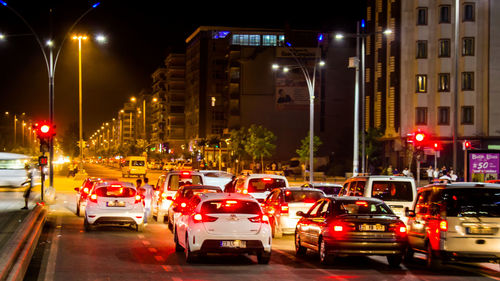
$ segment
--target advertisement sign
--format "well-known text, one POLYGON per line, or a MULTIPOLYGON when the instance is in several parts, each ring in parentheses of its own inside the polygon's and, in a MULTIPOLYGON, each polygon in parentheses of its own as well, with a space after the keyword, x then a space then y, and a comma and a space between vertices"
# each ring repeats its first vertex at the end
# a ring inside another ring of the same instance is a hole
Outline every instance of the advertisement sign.
POLYGON ((468 151, 468 175, 469 181, 478 182, 484 182, 490 180, 498 179, 500 174, 500 151, 468 151))

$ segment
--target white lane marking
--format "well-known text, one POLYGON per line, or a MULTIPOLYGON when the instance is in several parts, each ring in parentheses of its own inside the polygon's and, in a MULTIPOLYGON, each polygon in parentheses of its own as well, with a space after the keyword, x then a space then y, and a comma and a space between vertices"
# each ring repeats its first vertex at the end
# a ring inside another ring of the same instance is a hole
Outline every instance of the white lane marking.
POLYGON ((52 235, 51 243, 49 253, 44 279, 42 280, 50 281, 55 280, 55 273, 56 263, 59 245, 59 241, 61 236, 62 225, 61 227, 62 219, 62 218, 61 214, 57 215, 56 223, 56 227, 52 235))

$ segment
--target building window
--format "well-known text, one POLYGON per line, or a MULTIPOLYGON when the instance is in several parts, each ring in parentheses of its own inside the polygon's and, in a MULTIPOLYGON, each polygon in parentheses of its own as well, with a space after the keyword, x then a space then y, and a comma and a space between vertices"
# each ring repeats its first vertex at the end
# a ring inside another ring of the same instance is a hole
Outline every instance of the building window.
POLYGON ((438 107, 438 125, 449 125, 450 117, 450 107, 438 107))
POLYGON ((425 107, 417 107, 416 110, 416 117, 415 124, 418 125, 426 125, 427 123, 427 108, 425 107))
POLYGON ((440 15, 439 22, 442 23, 450 23, 450 6, 448 5, 442 5, 444 6, 440 6, 439 11, 440 11, 440 15))
POLYGON ((416 92, 419 93, 426 93, 427 91, 427 75, 420 75, 420 74, 416 76, 416 92))
POLYGON ((416 58, 419 59, 423 58, 427 58, 427 41, 425 40, 420 40, 418 41, 417 42, 417 51, 416 58))
POLYGON ((474 73, 472 72, 463 72, 462 75, 462 90, 474 90, 474 73))
POLYGON ((465 3, 463 7, 463 21, 475 21, 475 8, 473 3, 465 3))
POLYGON ((450 88, 450 74, 448 73, 439 73, 438 76, 438 91, 443 92, 449 92, 450 88))
POLYGON ((260 35, 249 35, 249 45, 252 46, 260 46, 260 35))
POLYGON ((448 39, 441 39, 439 40, 438 57, 450 57, 450 40, 448 39))
POLYGON ((421 8, 417 8, 417 25, 427 25, 427 8, 425 8, 419 7, 421 8))
POLYGON ((474 122, 474 107, 472 106, 462 106, 461 111, 461 124, 468 125, 472 125, 474 122))
POLYGON ((262 45, 265 46, 276 46, 277 44, 277 39, 276 35, 263 35, 263 41, 262 45))
POLYGON ((463 37, 462 55, 465 56, 474 56, 474 37, 465 37, 464 39, 463 37))

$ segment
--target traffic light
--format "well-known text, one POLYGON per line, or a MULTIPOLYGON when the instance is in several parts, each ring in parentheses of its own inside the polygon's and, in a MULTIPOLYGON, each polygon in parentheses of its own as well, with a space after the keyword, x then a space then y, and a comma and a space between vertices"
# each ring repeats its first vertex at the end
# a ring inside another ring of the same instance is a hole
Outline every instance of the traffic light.
POLYGON ((434 151, 438 151, 442 150, 442 146, 441 142, 437 141, 434 141, 432 146, 434 150, 434 151))
POLYGON ((419 130, 413 133, 413 143, 414 147, 419 148, 423 147, 426 144, 428 136, 423 132, 419 130))
POLYGON ((468 150, 472 148, 471 146, 471 142, 466 140, 464 140, 463 145, 463 150, 468 150))
POLYGON ((33 126, 34 131, 35 130, 37 137, 40 141, 40 149, 41 153, 48 152, 49 148, 50 141, 56 133, 55 128, 55 126, 48 122, 44 121, 44 122, 35 123, 33 126))

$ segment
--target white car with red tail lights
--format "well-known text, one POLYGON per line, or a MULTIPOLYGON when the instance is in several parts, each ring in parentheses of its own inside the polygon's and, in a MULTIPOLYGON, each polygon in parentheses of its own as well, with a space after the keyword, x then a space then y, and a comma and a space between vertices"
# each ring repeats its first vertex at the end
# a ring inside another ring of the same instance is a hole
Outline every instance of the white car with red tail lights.
POLYGON ((269 219, 262 211, 261 207, 257 200, 249 195, 230 193, 207 193, 194 196, 179 218, 175 221, 174 236, 177 251, 185 251, 187 262, 193 262, 198 256, 208 253, 227 253, 256 254, 258 263, 265 264, 270 262, 272 240, 269 219))
POLYGON ((143 231, 144 227, 144 215, 145 213, 143 200, 133 184, 125 182, 102 182, 95 184, 87 198, 85 211, 84 226, 86 231, 91 230, 93 226, 102 225, 111 225, 130 226, 135 227, 137 231, 143 231))

